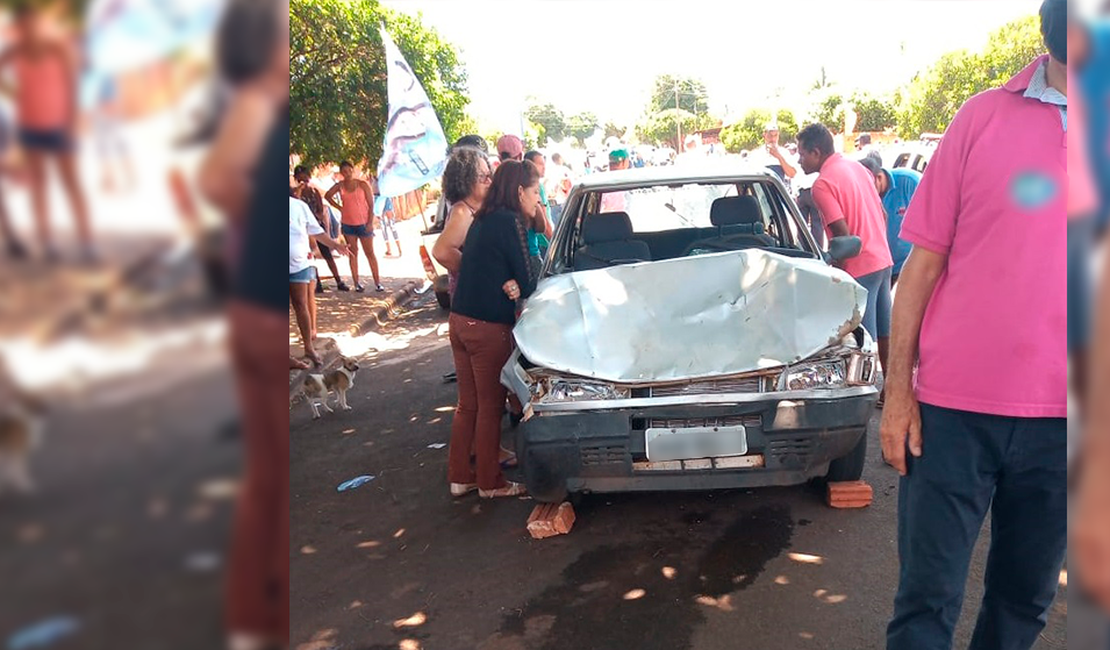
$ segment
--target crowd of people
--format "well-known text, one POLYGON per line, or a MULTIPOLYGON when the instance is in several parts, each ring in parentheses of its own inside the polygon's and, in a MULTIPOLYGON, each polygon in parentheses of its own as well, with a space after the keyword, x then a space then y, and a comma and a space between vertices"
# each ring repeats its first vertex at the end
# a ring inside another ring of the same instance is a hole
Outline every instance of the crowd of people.
MULTIPOLYGON (((1040 14, 1048 54, 1035 60, 1002 87, 977 95, 958 111, 926 173, 886 167, 873 153, 853 160, 837 152, 833 135, 823 124, 808 124, 797 136, 796 153, 780 145, 777 126, 765 128, 765 147, 748 160, 773 169, 795 192, 817 242, 824 247, 843 237, 858 237, 860 252, 837 263, 868 291, 862 325, 877 342, 885 380, 881 434, 884 459, 901 474, 899 519, 900 581, 888 637, 888 648, 946 647, 951 641, 967 576, 968 562, 985 515, 991 511, 993 530, 985 596, 972 647, 1029 647, 1036 639, 1054 596, 1066 546, 1067 506, 1066 488, 1067 362, 1055 344, 1074 317, 1058 288, 1066 276, 1064 214, 1078 212, 1068 194, 1032 192, 1021 183, 1067 187, 1069 166, 1059 145, 1067 131, 1067 31, 1073 20, 1064 0, 1046 0, 1040 14)), ((512 350, 511 330, 521 304, 536 287, 538 259, 552 232, 551 187, 542 181, 547 161, 540 152, 526 152, 516 136, 504 136, 497 144, 498 163, 493 170, 481 145, 465 138, 453 150, 443 179, 448 223, 432 254, 452 273, 450 335, 458 379, 458 404, 453 421, 448 478, 450 492, 455 498, 476 490, 484 497, 518 495, 524 488, 504 479, 498 460, 502 416, 517 409, 498 377, 512 350)), ((609 150, 609 170, 617 172, 632 167, 626 147, 609 150)))
MULTIPOLYGON (((1069 379, 1084 412, 1089 365, 1084 363, 1090 329, 1088 248, 1099 221, 1099 166, 1088 172, 1088 119, 1081 98, 1068 115, 1068 93, 1090 92, 1092 84, 1075 80, 1067 65, 1069 46, 1087 60, 1087 43, 1076 43, 1081 27, 1064 0, 1044 0, 1040 15, 1047 55, 1037 58, 1001 87, 976 95, 958 111, 924 174, 905 168, 889 168, 872 152, 852 159, 836 151, 834 135, 820 123, 805 126, 791 149, 780 144, 777 125, 766 125, 763 145, 747 161, 773 169, 790 188, 819 247, 827 248, 843 237, 859 238, 860 252, 836 263, 868 291, 862 325, 876 342, 884 375, 881 438, 884 459, 900 473, 898 524, 901 569, 894 614, 887 631, 889 648, 948 647, 959 615, 969 560, 985 516, 991 513, 992 535, 985 594, 972 646, 1030 648, 1041 629, 1055 593, 1067 542, 1067 427, 1069 379), (1059 354, 1065 328, 1068 356, 1059 354)), ((524 494, 524 486, 507 480, 502 470, 516 459, 500 446, 502 417, 519 421, 521 407, 500 382, 500 372, 512 352, 512 328, 537 279, 575 175, 558 155, 526 150, 519 137, 507 135, 498 140, 494 159, 480 136, 462 137, 451 150, 442 180, 445 229, 430 254, 450 272, 450 339, 458 384, 458 401, 452 425, 447 479, 451 496, 503 497, 524 494)), ((375 273, 372 242, 364 241, 374 202, 372 185, 354 178, 344 163, 342 180, 323 197, 343 213, 342 234, 360 241, 375 273)), ((321 199, 305 189, 293 189, 310 209, 291 208, 291 243, 296 212, 299 268, 312 237, 333 248, 344 248, 327 230, 321 199)), ((623 145, 608 150, 608 170, 619 173, 634 166, 634 155, 623 145)), ((295 265, 291 247, 290 282, 311 282, 295 265)))

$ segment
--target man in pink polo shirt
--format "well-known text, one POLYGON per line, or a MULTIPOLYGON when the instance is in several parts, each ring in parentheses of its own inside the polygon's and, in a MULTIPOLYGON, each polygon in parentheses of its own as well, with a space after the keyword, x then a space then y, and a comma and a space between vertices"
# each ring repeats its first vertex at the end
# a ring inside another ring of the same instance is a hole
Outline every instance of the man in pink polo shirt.
POLYGON ((900 578, 887 638, 887 649, 949 648, 962 603, 971 554, 988 509, 992 526, 984 594, 970 648, 1029 649, 1043 628, 1056 591, 1066 548, 1067 304, 1065 293, 1067 232, 1066 45, 1066 0, 1046 0, 1041 10, 1042 28, 1051 57, 1040 57, 1003 86, 972 97, 956 114, 930 163, 906 215, 900 237, 914 245, 901 275, 895 307, 881 436, 885 460, 901 473, 898 515, 900 578))
POLYGON ((885 372, 887 363, 891 308, 891 278, 893 261, 886 235, 884 211, 871 173, 859 163, 845 158, 834 151, 833 135, 822 124, 810 124, 797 135, 799 162, 805 174, 820 173, 812 187, 812 195, 830 238, 854 235, 859 237, 862 245, 859 255, 837 263, 868 291, 868 300, 863 319, 863 326, 878 344, 880 361, 885 372))

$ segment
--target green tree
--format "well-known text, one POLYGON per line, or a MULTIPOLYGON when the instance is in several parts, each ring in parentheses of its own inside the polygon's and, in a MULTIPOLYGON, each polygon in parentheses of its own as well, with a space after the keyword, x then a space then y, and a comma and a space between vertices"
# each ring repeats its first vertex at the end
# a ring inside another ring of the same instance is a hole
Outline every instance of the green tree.
POLYGON ((474 122, 467 117, 466 73, 454 46, 442 39, 435 30, 423 25, 421 16, 414 17, 382 8, 376 0, 291 0, 290 148, 309 162, 333 161, 348 158, 375 164, 381 155, 388 108, 386 62, 378 28, 383 22, 429 97, 449 142, 472 131, 474 122))
POLYGON ((896 104, 889 100, 885 100, 861 93, 857 93, 852 96, 850 102, 859 117, 855 130, 861 132, 883 131, 896 125, 898 117, 896 104))
POLYGON ((679 126, 683 138, 694 132, 715 126, 716 122, 708 115, 696 116, 692 113, 684 110, 671 108, 646 116, 636 128, 636 134, 642 142, 658 145, 666 145, 678 151, 682 149, 682 143, 679 139, 679 126))
MULTIPOLYGON (((752 109, 746 113, 740 122, 728 126, 723 129, 720 136, 721 141, 729 152, 737 153, 744 150, 750 150, 759 146, 763 143, 763 132, 767 123, 772 121, 771 111, 764 109, 752 109)), ((774 120, 779 127, 780 143, 790 142, 795 139, 799 129, 797 121, 791 110, 779 110, 774 120)))
POLYGON ((981 52, 974 53, 964 50, 945 53, 933 66, 917 74, 902 94, 902 100, 898 112, 898 131, 904 138, 915 138, 926 132, 940 133, 944 131, 960 106, 975 94, 1001 85, 1044 52, 1043 40, 1040 33, 1039 20, 1035 15, 1010 22, 991 34, 985 47, 981 52))
POLYGON ((542 147, 548 139, 561 140, 566 136, 566 120, 562 112, 550 103, 530 105, 524 114, 526 118, 541 129, 539 139, 542 147))
POLYGON ((606 138, 613 137, 622 137, 628 129, 625 128, 618 125, 612 121, 607 121, 603 128, 606 138))
POLYGON ((596 130, 600 128, 599 121, 595 114, 588 112, 584 112, 569 117, 566 122, 566 134, 576 138, 580 146, 585 139, 593 135, 596 130))
POLYGON ((679 108, 689 113, 699 115, 708 112, 708 92, 703 82, 695 78, 667 75, 660 75, 655 79, 652 93, 647 112, 650 115, 669 109, 679 108))
POLYGON ((821 100, 814 111, 813 118, 815 122, 822 124, 834 132, 839 132, 843 130, 845 112, 844 107, 845 100, 839 93, 833 93, 821 100))

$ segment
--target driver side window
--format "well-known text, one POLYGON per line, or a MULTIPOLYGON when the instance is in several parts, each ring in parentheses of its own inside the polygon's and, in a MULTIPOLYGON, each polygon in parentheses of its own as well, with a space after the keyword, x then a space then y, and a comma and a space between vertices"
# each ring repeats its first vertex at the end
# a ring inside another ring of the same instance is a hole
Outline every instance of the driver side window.
POLYGON ((780 242, 784 239, 780 235, 780 228, 778 223, 778 219, 772 217, 777 214, 772 206, 768 194, 768 189, 764 184, 760 183, 753 186, 753 193, 759 203, 761 212, 763 217, 765 232, 780 242))

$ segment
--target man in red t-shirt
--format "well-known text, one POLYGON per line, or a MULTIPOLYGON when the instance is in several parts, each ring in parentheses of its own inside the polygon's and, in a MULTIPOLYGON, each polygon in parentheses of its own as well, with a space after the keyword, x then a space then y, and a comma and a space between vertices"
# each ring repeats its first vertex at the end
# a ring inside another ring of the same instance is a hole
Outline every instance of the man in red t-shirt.
POLYGON ((800 164, 805 174, 820 173, 812 188, 812 195, 830 238, 854 235, 860 238, 862 246, 858 256, 837 263, 868 291, 868 301, 862 325, 878 343, 880 359, 885 372, 890 332, 892 303, 890 286, 893 261, 887 240, 883 207, 872 174, 859 163, 835 153, 832 133, 822 124, 811 124, 803 129, 797 137, 800 164))

